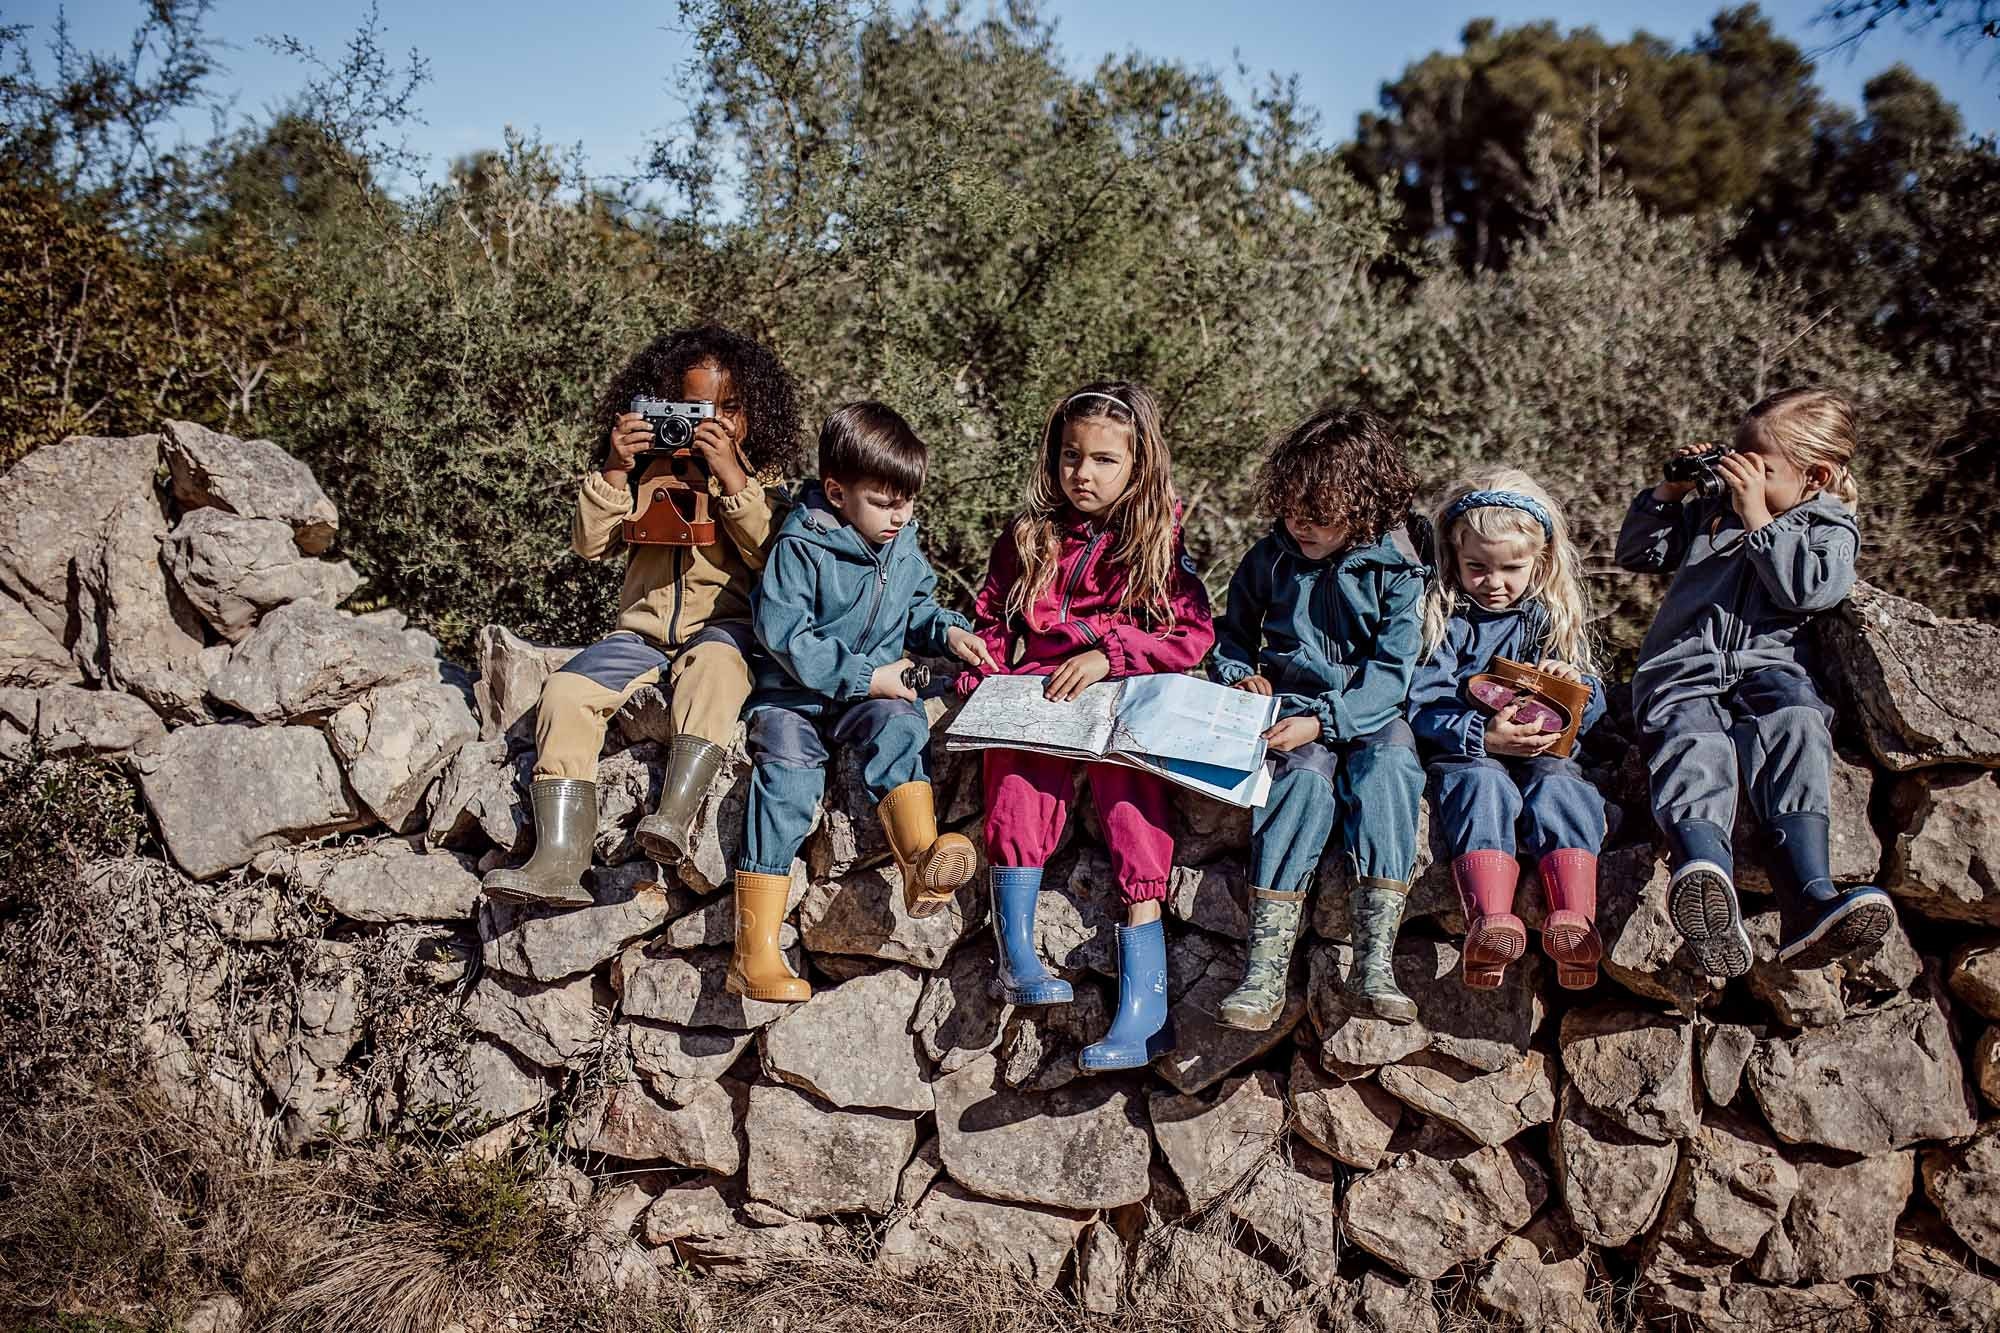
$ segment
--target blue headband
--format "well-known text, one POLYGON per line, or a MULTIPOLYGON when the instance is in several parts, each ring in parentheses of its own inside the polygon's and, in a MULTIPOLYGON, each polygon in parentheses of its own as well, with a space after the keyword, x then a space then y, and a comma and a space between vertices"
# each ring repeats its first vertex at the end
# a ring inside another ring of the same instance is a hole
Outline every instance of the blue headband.
POLYGON ((1544 532, 1546 542, 1554 540, 1554 525, 1548 510, 1532 497, 1517 492, 1490 490, 1475 490, 1455 501, 1445 512, 1443 526, 1448 530, 1452 524, 1471 510, 1478 508, 1495 507, 1509 508, 1526 513, 1538 521, 1544 532))

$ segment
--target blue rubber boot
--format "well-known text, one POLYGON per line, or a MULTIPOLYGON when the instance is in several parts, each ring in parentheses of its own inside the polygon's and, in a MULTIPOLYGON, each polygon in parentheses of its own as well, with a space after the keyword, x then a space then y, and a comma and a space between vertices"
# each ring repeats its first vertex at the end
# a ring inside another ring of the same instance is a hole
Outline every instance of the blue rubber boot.
POLYGON ((1034 924, 1038 894, 1044 871, 1039 867, 995 867, 990 868, 992 926, 998 961, 998 978, 1004 1002, 1015 1005, 1038 1006, 1072 1003, 1073 995, 1071 984, 1049 973, 1035 949, 1034 924))
POLYGON ((1778 856, 1771 869, 1782 922, 1778 959, 1796 970, 1820 967, 1839 958, 1874 947, 1887 933, 1896 919, 1890 896, 1872 885, 1840 886, 1830 877, 1829 817, 1811 812, 1777 816, 1770 821, 1770 831, 1778 856))
POLYGON ((1733 880, 1733 857, 1728 832, 1705 820, 1685 820, 1668 830, 1673 870, 1668 892, 1668 913, 1706 976, 1732 978, 1748 974, 1756 958, 1744 924, 1733 880))
POLYGON ((1081 1050, 1078 1064, 1084 1073, 1094 1073, 1140 1068, 1173 1049, 1174 1037, 1168 1014, 1166 942, 1162 919, 1142 925, 1118 927, 1119 1007, 1103 1040, 1081 1050))

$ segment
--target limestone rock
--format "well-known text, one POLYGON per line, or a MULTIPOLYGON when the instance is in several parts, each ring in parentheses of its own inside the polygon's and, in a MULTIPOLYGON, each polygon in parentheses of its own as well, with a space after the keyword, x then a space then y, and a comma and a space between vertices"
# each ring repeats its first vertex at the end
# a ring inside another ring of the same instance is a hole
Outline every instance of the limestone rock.
POLYGON ((1891 789, 1890 812, 1896 830, 1883 873, 1884 886, 1907 908, 1936 920, 2000 926, 2000 779, 1983 770, 1948 769, 1904 777, 1891 789))
MULTIPOLYGON (((1882 863, 1883 850, 1870 815, 1876 771, 1851 756, 1835 751, 1828 783, 1830 868, 1835 879, 1844 882, 1872 882, 1882 863)), ((1760 894, 1773 892, 1768 865, 1773 852, 1746 798, 1739 801, 1732 844, 1740 850, 1734 879, 1739 887, 1760 894)))
POLYGON ((1809 1160, 1798 1163, 1799 1189, 1792 1202, 1786 1226, 1796 1257, 1797 1279, 1809 1282, 1834 1282, 1888 1271, 1894 1261, 1896 1227, 1914 1186, 1915 1154, 1907 1151, 1860 1159, 1846 1164, 1809 1160))
POLYGON ((1815 618, 1814 627, 1830 680, 1838 683, 1859 718, 1864 739, 1878 760, 1893 771, 1950 762, 2000 767, 2000 730, 1996 730, 1991 663, 2000 659, 2000 628, 1974 620, 1943 618, 1921 605, 1863 584, 1834 612, 1815 618))
POLYGON ((996 960, 990 939, 980 939, 954 952, 941 970, 929 974, 911 1024, 939 1075, 951 1073, 975 1058, 998 1048, 1014 1009, 999 998, 996 960))
POLYGON ((174 587, 163 566, 161 544, 169 529, 150 488, 127 499, 105 519, 93 549, 76 557, 77 658, 93 681, 141 699, 163 716, 177 722, 208 722, 203 628, 199 616, 174 587))
POLYGON ((1503 1144, 1531 1126, 1548 1123, 1554 1118, 1556 1099, 1546 1057, 1539 1051, 1530 1050, 1511 1067, 1491 1073, 1476 1071, 1434 1051, 1420 1052, 1378 1071, 1380 1088, 1419 1111, 1450 1126, 1482 1145, 1503 1144))
POLYGON ((1768 1035, 1761 1029, 1739 1024, 1715 1024, 1706 1028, 1700 1038, 1700 1069, 1708 1100, 1717 1106, 1727 1106, 1735 1100, 1741 1087, 1743 1072, 1758 1041, 1768 1035))
POLYGON ((54 756, 85 755, 116 756, 127 754, 163 737, 166 729, 155 711, 139 698, 106 690, 91 690, 69 685, 52 685, 36 692, 35 740, 44 753, 54 756))
MULTIPOLYGON (((677 890, 677 901, 692 900, 691 908, 676 916, 661 933, 657 942, 669 948, 684 950, 734 945, 736 914, 733 892, 704 900, 694 898, 690 890, 677 890)), ((796 861, 787 895, 786 914, 793 912, 803 900, 810 887, 796 861)))
POLYGON ((1776 1144, 1750 1120, 1725 1111, 1712 1111, 1704 1124, 1687 1140, 1663 1209, 1661 1226, 1652 1241, 1649 1268, 1677 1275, 1700 1274, 1754 1258, 1768 1237, 1783 1221, 1799 1188, 1798 1170, 1781 1156, 1776 1144))
POLYGON ((1013 1273, 1032 1286, 1052 1291, 1088 1219, 1087 1215, 1014 1203, 1001 1203, 975 1197, 948 1180, 937 1183, 912 1213, 896 1222, 884 1238, 877 1264, 891 1273, 914 1274, 926 1263, 948 1255, 966 1255, 1013 1273))
MULTIPOLYGON (((1400 1060, 1429 1046, 1430 1033, 1420 1020, 1406 1026, 1348 1014, 1339 1002, 1340 985, 1353 966, 1353 949, 1345 943, 1317 943, 1309 952, 1308 1011, 1320 1040, 1319 1057, 1322 1066, 1347 1070, 1368 1070, 1400 1060)), ((1399 950, 1394 964, 1399 985, 1410 995, 1422 965, 1414 950, 1399 950)))
POLYGON ((2000 1027, 1989 1027, 1981 1037, 1974 1050, 1972 1071, 1976 1087, 1989 1105, 2000 1106, 2000 1027))
POLYGON ((141 788, 174 861, 194 879, 208 879, 249 861, 262 851, 367 823, 348 793, 337 763, 322 733, 310 728, 215 725, 180 728, 132 757, 141 788))
POLYGON ((1416 1279, 1400 1282, 1371 1270, 1363 1275, 1357 1288, 1352 1322, 1335 1321, 1335 1327, 1342 1333, 1438 1333, 1441 1327, 1433 1284, 1428 1280, 1416 1279))
POLYGON ((2000 1020, 2000 940, 1982 936, 1963 945, 1953 954, 1947 976, 1947 983, 1953 996, 1980 1016, 1990 1020, 2000 1020))
POLYGON ((79 683, 82 678, 68 650, 25 606, 9 597, 0 596, 0 686, 34 689, 50 685, 79 683))
POLYGON ((2000 1263, 2000 1121, 1988 1122, 1967 1142, 1957 1147, 1942 1147, 1924 1151, 1921 1168, 1925 1192, 1954 1233, 1970 1249, 1987 1263, 2000 1263))
POLYGON ((813 883, 798 911, 799 932, 810 952, 861 956, 905 964, 928 971, 942 967, 953 948, 984 921, 984 866, 962 887, 949 908, 926 918, 911 918, 905 909, 900 881, 893 868, 855 871, 838 883, 813 883))
POLYGON ((435 673, 435 664, 411 653, 401 635, 383 625, 365 622, 317 602, 292 602, 270 613, 254 631, 235 646, 226 665, 209 681, 210 694, 216 701, 260 721, 272 722, 319 716, 338 710, 372 691, 435 673))
POLYGON ((1077 1297, 1080 1304, 1093 1313, 1104 1315, 1115 1314, 1121 1306, 1129 1268, 1129 1257, 1124 1239, 1110 1223, 1101 1218, 1088 1224, 1081 1233, 1078 1245, 1077 1297))
POLYGON ((1934 997, 1916 996, 1910 1003, 1849 1018, 1838 1025, 1759 1043, 1746 1068, 1750 1088, 1771 1127, 1787 1142, 1815 1144, 1848 1152, 1877 1154, 1927 1139, 1958 1137, 1972 1132, 1976 1122, 1973 1102, 1945 1017, 1934 997))
POLYGON ((243 641, 263 617, 284 605, 305 602, 331 608, 352 595, 362 581, 347 562, 326 562, 300 553, 289 526, 276 521, 238 518, 218 509, 204 508, 186 513, 164 541, 164 563, 180 593, 210 627, 231 644, 243 641))
POLYGON ((1551 1153, 1557 1187, 1569 1216, 1582 1237, 1594 1244, 1612 1247, 1626 1245, 1651 1226, 1672 1182, 1681 1150, 1675 1143, 1651 1141, 1633 1134, 1612 1117, 1596 1109, 1570 1085, 1561 1094, 1561 1112, 1551 1133, 1551 1153))
POLYGON ((299 549, 309 555, 321 555, 332 545, 338 530, 338 512, 307 466, 267 439, 246 440, 216 432, 194 423, 170 420, 164 424, 159 453, 169 470, 173 496, 184 509, 213 507, 247 518, 278 520, 291 526, 299 549))
POLYGON ((32 451, 0 475, 0 590, 22 605, 51 637, 67 648, 78 638, 70 597, 73 566, 90 553, 107 518, 133 496, 152 496, 160 437, 143 435, 125 438, 71 437, 32 451))
POLYGON ((670 1106, 686 1105, 731 1069, 754 1039, 752 1033, 713 1028, 694 1028, 637 1020, 621 1022, 614 1032, 626 1042, 626 1053, 634 1070, 663 1102, 670 1106))
POLYGON ((899 1176, 897 1187, 896 1205, 899 1210, 915 1207, 943 1171, 943 1166, 935 1135, 920 1144, 915 1154, 899 1176))
POLYGON ((900 1174, 917 1146, 918 1132, 915 1119, 830 1107, 805 1093, 784 1085, 759 1083, 751 1087, 745 1129, 748 1148, 745 1181, 748 1193, 802 1219, 855 1211, 883 1216, 893 1208, 900 1174))
POLYGON ((939 1146, 946 1170, 959 1184, 984 1197, 1075 1209, 1113 1208, 1146 1198, 1152 1144, 1137 1095, 1123 1079, 1082 1080, 1039 1095, 999 1087, 997 1059, 987 1055, 935 1083, 939 1146))
MULTIPOLYGON (((687 953, 659 952, 649 943, 634 943, 619 954, 612 964, 611 981, 625 1016, 688 1026, 717 1027, 741 1031, 758 1029, 782 1016, 792 1006, 729 995, 725 989, 729 950, 698 950, 687 953)), ((789 928, 779 936, 788 960, 796 971, 804 965, 789 928)))
POLYGON ((1497 1072, 1517 1064, 1545 1016, 1539 958, 1531 954, 1509 969, 1501 989, 1472 992, 1462 985, 1457 944, 1405 934, 1399 940, 1393 965, 1399 985, 1418 1005, 1419 1021, 1401 1027, 1376 1020, 1350 1017, 1339 1007, 1338 984, 1352 965, 1352 949, 1342 944, 1315 945, 1310 958, 1309 997, 1315 1027, 1321 1036, 1321 1063, 1358 1069, 1393 1063, 1427 1047, 1482 1072, 1497 1072))
POLYGON ((490 973, 482 977, 468 997, 463 1012, 468 1025, 500 1041, 536 1065, 551 1069, 563 1067, 584 1057, 595 1045, 602 1026, 600 1012, 603 1002, 590 975, 579 976, 567 982, 545 986, 490 973))
POLYGON ((641 1085, 628 1083, 609 1088, 602 1104, 579 1116, 568 1128, 566 1141, 577 1149, 640 1162, 666 1162, 732 1176, 743 1167, 744 1153, 739 1124, 742 1117, 743 1087, 725 1082, 713 1085, 683 1107, 667 1107, 641 1085))
POLYGON ((1593 1333, 1600 1328, 1595 1302, 1590 1298, 1591 1271, 1581 1256, 1556 1259, 1546 1257, 1530 1239, 1517 1235, 1502 1240, 1473 1288, 1480 1307, 1518 1323, 1522 1328, 1557 1333, 1593 1333))
POLYGON ((1228 1081, 1213 1105, 1193 1096, 1154 1092, 1151 1097, 1151 1117, 1154 1136, 1193 1208, 1200 1209, 1275 1158, 1287 1111, 1276 1076, 1265 1070, 1246 1077, 1228 1081))
POLYGON ((1695 1089, 1693 1023, 1614 1003, 1571 1010, 1562 1020, 1560 1038, 1563 1067, 1581 1097, 1615 1119, 1636 1135, 1659 1141, 1687 1136, 1700 1124, 1699 1102, 1695 1089))
POLYGON ((1289 1151, 1276 1151, 1226 1198, 1228 1215, 1245 1225, 1285 1260, 1286 1271, 1319 1288, 1339 1283, 1339 1214, 1335 1185, 1338 1170, 1332 1161, 1308 1147, 1296 1146, 1289 1151))
POLYGON ((1175 864, 1170 875, 1165 909, 1176 919, 1233 942, 1247 938, 1249 918, 1247 908, 1249 889, 1246 863, 1240 858, 1233 857, 1207 865, 1175 864))
POLYGON ((808 1091, 837 1108, 878 1108, 922 1113, 934 1108, 928 1070, 909 1028, 924 983, 913 970, 898 967, 864 975, 830 988, 819 989, 807 1003, 794 1006, 762 1031, 762 1057, 766 1075, 808 1091))
POLYGON ((1423 1142, 1349 1185, 1341 1210, 1347 1237, 1400 1273, 1435 1280, 1459 1264, 1484 1256, 1509 1234, 1523 1227, 1546 1200, 1547 1186, 1541 1169, 1526 1155, 1508 1147, 1479 1146, 1452 1134, 1427 1135, 1423 1142))
POLYGON ((1285 1005, 1268 1031, 1249 1032, 1220 1025, 1215 1017, 1224 998, 1241 983, 1245 966, 1244 947, 1234 942, 1215 941, 1188 933, 1170 942, 1169 986, 1172 1005, 1170 1020, 1176 1028, 1176 1048, 1156 1061, 1154 1066, 1165 1080, 1184 1093, 1195 1093, 1214 1085, 1233 1070, 1257 1058, 1286 1040, 1307 1014, 1306 992, 1289 986, 1285 1005))
POLYGON ((391 838, 355 847, 303 851, 287 858, 286 875, 293 885, 350 920, 380 923, 407 921, 457 921, 470 917, 480 900, 479 879, 464 859, 445 851, 427 851, 415 840, 391 838))
POLYGON ((713 1184, 696 1183, 664 1190, 649 1207, 644 1217, 642 1234, 647 1244, 658 1246, 689 1237, 712 1237, 725 1235, 735 1226, 733 1210, 721 1191, 713 1184))
POLYGON ((1892 1268, 1874 1281, 1874 1297, 1882 1327, 1898 1329, 1933 1329, 1948 1320, 1951 1326, 1964 1329, 1992 1330, 2000 1327, 2000 1282, 1969 1270, 1959 1256, 1958 1246, 1941 1225, 1934 1222, 1929 1230, 1937 1234, 1906 1234, 1897 1236, 1892 1268))
POLYGON ((1239 1249, 1225 1238, 1204 1232, 1167 1227, 1146 1235, 1137 1247, 1131 1286, 1193 1328, 1224 1328, 1248 1333, 1273 1328, 1296 1300, 1282 1275, 1268 1263, 1239 1249))
MULTIPOLYGON (((482 740, 492 741, 516 729, 516 723, 534 711, 547 678, 581 650, 571 647, 533 644, 500 625, 486 625, 476 635, 474 652, 478 671, 474 697, 480 720, 482 740)), ((523 727, 524 734, 531 736, 532 732, 523 727)))
POLYGON ((433 1127, 446 1120, 456 1123, 469 1120, 475 1126, 505 1122, 545 1104, 553 1090, 547 1076, 496 1042, 476 1037, 451 1051, 428 1052, 404 1067, 398 1116, 407 1125, 433 1127))
POLYGON ((506 740, 476 741, 460 748, 450 759, 428 797, 428 842, 476 851, 489 843, 510 852, 520 843, 532 819, 527 797, 533 759, 532 751, 510 760, 506 740))
POLYGON ((755 1281, 775 1271, 792 1272, 800 1262, 825 1255, 827 1248, 827 1231, 820 1223, 798 1222, 775 1226, 747 1226, 733 1223, 723 1232, 713 1235, 691 1235, 673 1242, 674 1256, 682 1263, 701 1270, 724 1274, 746 1281, 755 1281))
POLYGON ((600 884, 595 904, 584 909, 544 908, 486 900, 479 913, 484 964, 489 968, 528 980, 551 982, 594 969, 622 951, 628 944, 647 936, 665 922, 679 902, 681 893, 643 882, 630 888, 609 892, 600 884))
POLYGON ((454 687, 413 679, 368 693, 334 713, 327 726, 329 738, 355 792, 378 819, 395 832, 412 832, 420 817, 420 804, 428 789, 459 749, 474 737, 478 730, 461 692, 454 687))
POLYGON ((1349 1166, 1372 1170, 1380 1164, 1403 1116, 1403 1103, 1368 1080, 1347 1081, 1323 1074, 1302 1051, 1294 1055, 1288 1082, 1288 1096, 1295 1132, 1308 1143, 1349 1166))

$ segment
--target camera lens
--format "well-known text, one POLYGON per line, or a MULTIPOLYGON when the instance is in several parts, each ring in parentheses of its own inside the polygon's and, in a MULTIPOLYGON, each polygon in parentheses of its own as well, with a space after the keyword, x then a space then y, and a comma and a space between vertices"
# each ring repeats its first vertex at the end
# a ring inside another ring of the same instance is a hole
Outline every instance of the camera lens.
POLYGON ((657 436, 661 446, 669 448, 683 447, 691 441, 693 430, 691 423, 683 417, 671 416, 659 420, 656 426, 657 436))

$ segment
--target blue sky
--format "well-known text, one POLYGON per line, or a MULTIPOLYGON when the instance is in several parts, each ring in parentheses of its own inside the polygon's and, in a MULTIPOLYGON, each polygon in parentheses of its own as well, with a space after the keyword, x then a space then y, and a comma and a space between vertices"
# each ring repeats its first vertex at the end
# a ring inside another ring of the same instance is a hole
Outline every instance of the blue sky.
MULTIPOLYGON (((381 23, 392 50, 419 49, 430 61, 432 79, 419 96, 425 123, 410 129, 409 142, 436 174, 456 155, 499 143, 505 125, 537 130, 552 144, 583 144, 592 173, 614 175, 628 171, 650 138, 676 124, 682 112, 673 79, 689 51, 672 0, 602 0, 559 8, 524 0, 380 0, 381 23)), ((1240 93, 1270 71, 1298 77, 1303 98, 1320 112, 1328 138, 1346 138, 1359 112, 1373 106, 1380 83, 1432 49, 1455 49, 1465 21, 1488 14, 1507 24, 1548 17, 1567 27, 1590 25, 1614 39, 1641 27, 1678 44, 1706 26, 1720 0, 1491 0, 1487 3, 1430 0, 1385 5, 1376 0, 1239 0, 1227 6, 1196 0, 1052 0, 1045 10, 1059 20, 1059 39, 1073 67, 1088 71, 1105 55, 1136 49, 1224 72, 1240 93), (1248 82, 1233 74, 1239 57, 1254 72, 1248 82)), ((1976 132, 2000 132, 2000 73, 1992 63, 1997 42, 1967 53, 1933 33, 1879 32, 1857 48, 1825 52, 1833 33, 1813 23, 1823 0, 1766 0, 1763 8, 1786 34, 1819 59, 1819 82, 1834 98, 1856 104, 1867 78, 1900 59, 1940 86, 1976 132)), ((366 0, 320 0, 311 6, 216 0, 209 29, 229 43, 224 80, 246 115, 274 106, 298 80, 297 65, 258 46, 258 37, 289 32, 333 55, 366 13, 366 0)), ((66 9, 75 39, 84 46, 116 46, 130 33, 139 0, 96 0, 66 9)), ((32 24, 45 32, 59 8, 48 0, 0 0, 0 22, 32 24)))

